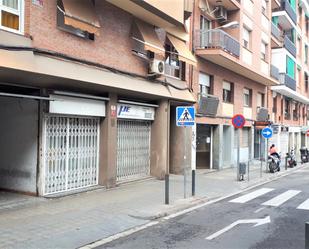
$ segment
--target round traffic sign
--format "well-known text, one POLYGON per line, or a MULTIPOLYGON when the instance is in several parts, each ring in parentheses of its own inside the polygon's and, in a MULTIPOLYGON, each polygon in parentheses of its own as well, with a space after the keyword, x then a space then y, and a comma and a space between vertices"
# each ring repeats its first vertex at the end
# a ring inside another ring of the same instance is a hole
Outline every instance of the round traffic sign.
POLYGON ((262 131, 262 136, 267 139, 271 138, 273 134, 273 130, 269 127, 265 127, 262 131))
POLYGON ((239 114, 235 115, 232 119, 232 123, 235 128, 243 128, 246 122, 245 117, 243 115, 239 114))

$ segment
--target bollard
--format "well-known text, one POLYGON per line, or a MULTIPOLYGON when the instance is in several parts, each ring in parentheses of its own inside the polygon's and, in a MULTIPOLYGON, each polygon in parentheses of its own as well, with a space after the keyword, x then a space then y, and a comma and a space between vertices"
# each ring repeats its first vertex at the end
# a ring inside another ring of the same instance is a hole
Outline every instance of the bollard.
POLYGON ((192 196, 195 196, 195 170, 192 170, 192 196))
POLYGON ((165 204, 168 205, 169 203, 169 174, 166 174, 165 177, 165 204))
POLYGON ((305 233, 305 249, 309 249, 309 222, 306 222, 305 233))
POLYGON ((287 166, 288 156, 286 156, 285 159, 285 170, 287 170, 287 166))

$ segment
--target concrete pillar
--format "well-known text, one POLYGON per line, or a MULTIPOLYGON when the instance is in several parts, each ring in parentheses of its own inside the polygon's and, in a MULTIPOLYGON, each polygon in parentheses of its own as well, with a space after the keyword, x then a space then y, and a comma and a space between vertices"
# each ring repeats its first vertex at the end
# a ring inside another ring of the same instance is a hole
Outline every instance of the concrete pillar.
POLYGON ((213 168, 216 169, 222 169, 222 159, 223 161, 222 155, 223 137, 223 125, 219 124, 221 125, 215 126, 214 127, 213 132, 214 130, 213 139, 213 168))
POLYGON ((164 179, 165 173, 168 172, 169 166, 169 125, 170 127, 169 118, 170 114, 169 113, 169 104, 168 100, 164 100, 159 103, 159 107, 156 110, 155 120, 152 124, 151 137, 151 150, 150 169, 151 175, 160 179, 164 179))
POLYGON ((117 171, 116 167, 117 153, 117 94, 110 94, 109 97, 110 99, 106 106, 106 117, 101 121, 100 130, 100 138, 99 161, 99 184, 107 187, 105 188, 111 188, 116 186, 116 179, 117 171))
POLYGON ((191 150, 192 142, 191 144, 192 138, 192 129, 189 127, 183 128, 185 127, 177 127, 176 124, 176 109, 175 107, 171 107, 171 113, 170 118, 171 122, 170 127, 170 173, 177 174, 182 174, 183 172, 183 168, 185 163, 184 159, 185 151, 185 146, 186 148, 186 157, 187 167, 190 167, 191 163, 191 150))

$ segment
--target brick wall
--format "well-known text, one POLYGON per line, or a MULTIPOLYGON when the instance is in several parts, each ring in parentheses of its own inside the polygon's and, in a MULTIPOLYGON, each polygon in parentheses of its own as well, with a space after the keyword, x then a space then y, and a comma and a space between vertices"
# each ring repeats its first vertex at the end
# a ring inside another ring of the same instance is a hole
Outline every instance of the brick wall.
POLYGON ((100 21, 101 27, 99 36, 95 36, 95 41, 87 40, 78 37, 66 32, 59 30, 56 25, 56 0, 52 0, 44 1, 43 7, 39 7, 32 4, 30 0, 25 0, 25 33, 33 38, 33 46, 39 48, 47 49, 90 61, 107 65, 122 70, 143 75, 147 74, 147 64, 140 58, 133 55, 131 51, 133 46, 130 36, 131 26, 133 19, 132 15, 104 1, 96 1, 96 11, 100 21))

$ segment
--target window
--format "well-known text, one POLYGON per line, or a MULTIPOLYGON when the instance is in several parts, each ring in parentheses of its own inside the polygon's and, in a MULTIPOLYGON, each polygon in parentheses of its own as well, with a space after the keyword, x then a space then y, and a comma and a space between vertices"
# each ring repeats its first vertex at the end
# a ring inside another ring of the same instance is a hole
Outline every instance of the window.
POLYGON ((299 68, 297 68, 296 80, 296 84, 298 88, 299 86, 299 84, 301 80, 301 69, 299 68))
POLYGON ((1 14, 0 18, 1 22, 0 28, 5 30, 18 32, 22 32, 22 0, 0 0, 0 8, 1 14))
POLYGON ((308 79, 308 74, 305 72, 304 76, 305 80, 304 79, 305 87, 305 91, 308 92, 308 82, 309 84, 308 79))
POLYGON ((243 91, 244 101, 244 106, 246 107, 250 107, 251 105, 251 90, 250 90, 246 88, 245 87, 243 91))
POLYGON ((308 64, 308 45, 305 45, 305 64, 308 64))
POLYGON ((293 59, 292 59, 288 56, 286 56, 287 63, 286 64, 286 71, 287 75, 293 79, 295 79, 295 63, 293 59))
POLYGON ((223 84, 223 102, 228 103, 232 103, 232 96, 233 84, 229 82, 224 81, 223 84))
POLYGON ((244 26, 243 31, 243 46, 248 49, 250 48, 250 41, 251 31, 250 31, 246 28, 244 26))
POLYGON ((285 110, 284 108, 285 112, 284 115, 285 113, 285 119, 290 120, 291 117, 290 112, 290 101, 287 99, 285 99, 285 106, 284 104, 285 110))
POLYGON ((266 0, 262 0, 262 13, 265 15, 267 15, 267 1, 266 0))
POLYGON ((301 39, 299 36, 297 39, 297 56, 300 57, 301 55, 301 39))
POLYGON ((170 76, 178 78, 182 80, 184 80, 185 74, 185 63, 179 60, 178 53, 174 47, 174 46, 170 44, 166 44, 165 47, 166 52, 165 55, 165 74, 169 75, 170 76))
POLYGON ((208 75, 209 74, 199 73, 199 80, 200 92, 202 95, 206 95, 211 94, 211 82, 212 76, 208 75))
POLYGON ((200 29, 203 30, 210 30, 211 28, 211 23, 208 19, 201 15, 200 18, 200 29))
POLYGON ((266 60, 267 48, 267 44, 263 41, 261 43, 261 60, 262 58, 265 62, 266 60))
POLYGON ((257 107, 264 107, 264 94, 262 93, 257 93, 257 107))
POLYGON ((273 113, 277 113, 277 96, 276 96, 274 97, 273 98, 273 110, 272 108, 273 113))
POLYGON ((298 9, 297 22, 300 27, 302 27, 302 17, 301 19, 302 15, 302 8, 300 7, 298 7, 298 9))

